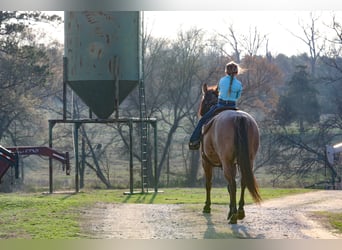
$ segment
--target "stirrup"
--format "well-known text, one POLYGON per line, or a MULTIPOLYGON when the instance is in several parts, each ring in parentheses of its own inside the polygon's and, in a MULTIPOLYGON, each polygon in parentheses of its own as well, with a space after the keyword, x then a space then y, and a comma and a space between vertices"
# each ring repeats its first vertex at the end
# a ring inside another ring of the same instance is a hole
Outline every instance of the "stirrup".
POLYGON ((200 140, 196 140, 198 141, 190 142, 189 143, 189 149, 192 150, 198 150, 200 147, 200 140))

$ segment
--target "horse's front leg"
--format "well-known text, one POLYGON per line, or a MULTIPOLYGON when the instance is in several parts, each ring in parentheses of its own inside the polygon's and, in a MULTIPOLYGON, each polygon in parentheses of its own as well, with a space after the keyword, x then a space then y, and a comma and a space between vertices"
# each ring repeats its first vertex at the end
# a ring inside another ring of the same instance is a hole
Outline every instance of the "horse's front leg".
POLYGON ((212 178, 212 168, 207 163, 203 163, 204 173, 205 171, 206 189, 206 198, 205 205, 203 209, 203 213, 210 213, 211 211, 211 196, 212 178))

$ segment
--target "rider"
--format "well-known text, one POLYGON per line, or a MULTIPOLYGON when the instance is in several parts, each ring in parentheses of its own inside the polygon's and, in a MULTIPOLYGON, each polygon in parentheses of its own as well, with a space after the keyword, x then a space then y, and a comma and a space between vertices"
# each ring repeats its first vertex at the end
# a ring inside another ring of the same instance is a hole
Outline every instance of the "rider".
POLYGON ((190 150, 195 150, 199 149, 200 145, 200 141, 202 126, 208 121, 212 118, 216 110, 221 107, 226 106, 224 107, 236 108, 236 101, 240 98, 242 90, 242 85, 240 81, 235 77, 238 73, 238 65, 234 62, 230 62, 226 64, 225 70, 226 76, 222 77, 218 84, 218 92, 219 90, 218 100, 217 104, 211 107, 209 111, 203 115, 201 119, 199 120, 197 125, 193 133, 190 138, 189 147, 190 150))

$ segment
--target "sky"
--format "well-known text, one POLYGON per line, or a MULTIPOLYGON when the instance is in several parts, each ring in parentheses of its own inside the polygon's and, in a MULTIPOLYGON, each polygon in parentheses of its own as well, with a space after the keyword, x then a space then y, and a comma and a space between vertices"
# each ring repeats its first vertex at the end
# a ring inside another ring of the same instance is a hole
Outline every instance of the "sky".
MULTIPOLYGON (((236 34, 248 35, 250 30, 253 30, 256 26, 259 33, 267 36, 269 40, 269 50, 274 54, 282 53, 288 55, 297 55, 308 51, 308 46, 298 38, 294 34, 304 37, 304 34, 301 25, 307 25, 310 20, 310 11, 197 11, 191 12, 183 11, 179 12, 171 11, 165 11, 163 12, 145 12, 145 26, 151 27, 153 36, 167 37, 171 34, 175 36, 180 28, 187 29, 194 27, 202 28, 211 34, 227 34, 228 27, 232 24, 236 34)), ((331 21, 331 15, 341 16, 342 12, 320 11, 314 11, 315 16, 319 17, 319 24, 318 28, 323 31, 324 36, 330 37, 334 33, 326 27, 331 21)))
MULTIPOLYGON (((315 17, 319 17, 317 24, 319 29, 325 37, 331 37, 334 33, 327 27, 331 22, 333 14, 340 19, 342 16, 342 11, 337 11, 333 12, 328 10, 324 11, 284 11, 276 10, 258 11, 250 10, 248 11, 143 11, 145 28, 155 37, 174 38, 180 30, 187 30, 194 27, 203 29, 208 35, 213 34, 227 34, 228 27, 232 24, 236 33, 242 35, 248 35, 249 31, 256 27, 258 31, 261 35, 266 35, 269 41, 268 48, 270 52, 274 55, 282 53, 289 56, 296 55, 306 52, 308 53, 308 46, 296 36, 305 37, 301 26, 309 24, 310 20, 310 13, 314 13, 315 17)), ((56 27, 56 31, 52 35, 62 42, 64 41, 64 28, 62 24, 60 27, 56 27)), ((63 16, 63 12, 59 11, 54 13, 63 16)))

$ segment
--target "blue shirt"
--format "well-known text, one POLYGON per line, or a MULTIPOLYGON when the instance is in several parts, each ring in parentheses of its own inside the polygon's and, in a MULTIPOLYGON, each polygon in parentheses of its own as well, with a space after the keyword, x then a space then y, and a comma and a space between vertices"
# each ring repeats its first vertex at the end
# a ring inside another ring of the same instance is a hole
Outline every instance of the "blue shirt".
POLYGON ((235 101, 235 102, 240 98, 241 94, 243 88, 241 82, 234 77, 232 84, 231 91, 230 95, 228 95, 231 76, 227 75, 227 76, 221 78, 218 85, 219 94, 218 98, 227 101, 235 101))

